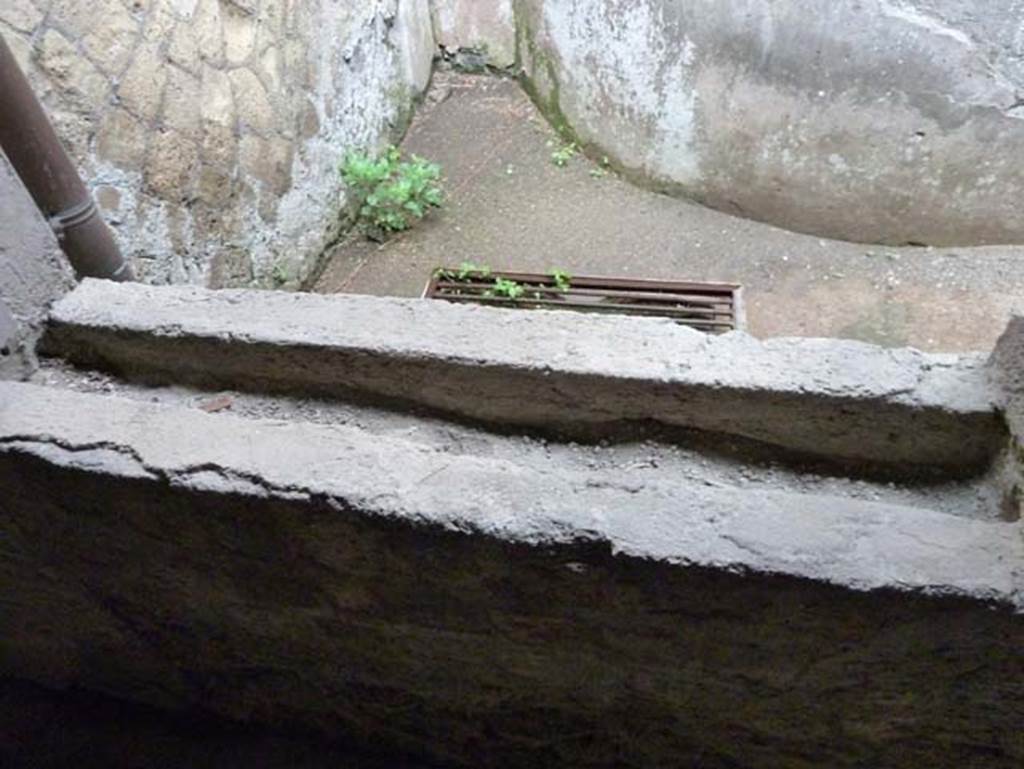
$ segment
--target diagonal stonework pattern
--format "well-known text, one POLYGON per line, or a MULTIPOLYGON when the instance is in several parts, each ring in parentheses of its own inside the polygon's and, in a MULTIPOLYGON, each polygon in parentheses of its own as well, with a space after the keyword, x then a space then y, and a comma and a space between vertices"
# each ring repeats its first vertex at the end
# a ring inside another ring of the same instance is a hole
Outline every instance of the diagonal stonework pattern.
POLYGON ((427 0, 375 0, 366 3, 204 0, 100 0, 96 2, 9 0, 0 9, 0 28, 43 102, 141 277, 148 282, 240 285, 271 282, 271 274, 295 283, 304 277, 337 223, 344 196, 336 166, 347 148, 376 148, 401 134, 414 101, 427 85, 434 49, 427 0))

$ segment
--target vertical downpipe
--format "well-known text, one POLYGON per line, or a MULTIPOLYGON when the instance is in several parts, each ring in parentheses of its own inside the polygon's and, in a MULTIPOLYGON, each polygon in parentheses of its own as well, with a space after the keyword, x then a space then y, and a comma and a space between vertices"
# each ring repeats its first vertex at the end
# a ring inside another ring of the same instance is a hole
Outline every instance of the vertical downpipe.
POLYGON ((81 179, 4 38, 0 34, 0 146, 36 204, 51 225, 78 278, 91 277, 122 281, 134 281, 132 268, 124 259, 109 228, 100 216, 92 196, 81 179))

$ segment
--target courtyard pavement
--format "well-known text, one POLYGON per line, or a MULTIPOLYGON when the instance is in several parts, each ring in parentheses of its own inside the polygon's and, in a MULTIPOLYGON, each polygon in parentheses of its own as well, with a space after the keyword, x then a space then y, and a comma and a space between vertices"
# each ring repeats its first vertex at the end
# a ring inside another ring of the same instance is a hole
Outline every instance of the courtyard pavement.
POLYGON ((969 248, 892 247, 841 242, 782 230, 637 187, 581 155, 559 168, 550 156, 561 142, 514 80, 440 72, 402 147, 442 164, 446 178, 447 204, 414 229, 379 245, 354 232, 336 247, 314 290, 402 296, 419 296, 434 267, 470 261, 499 269, 546 272, 554 267, 578 274, 737 282, 745 286, 749 331, 757 336, 831 336, 945 352, 991 349, 1013 310, 1024 311, 1024 246, 969 248))

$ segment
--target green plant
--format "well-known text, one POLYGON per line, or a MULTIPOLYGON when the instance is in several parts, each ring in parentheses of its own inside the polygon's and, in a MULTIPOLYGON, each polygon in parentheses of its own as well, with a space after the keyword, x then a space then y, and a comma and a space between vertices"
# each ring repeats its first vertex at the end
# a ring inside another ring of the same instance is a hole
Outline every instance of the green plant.
POLYGON ((520 283, 516 281, 499 277, 495 279, 493 288, 484 294, 487 296, 502 296, 512 300, 516 300, 522 297, 525 293, 525 289, 520 283))
POLYGON ((559 145, 551 154, 551 160, 553 164, 559 167, 566 167, 572 159, 578 154, 580 148, 576 142, 559 145))
POLYGON ((471 262, 462 262, 456 275, 457 279, 461 281, 465 281, 474 275, 485 278, 489 277, 491 273, 491 268, 486 265, 478 265, 471 262))
POLYGON ((549 274, 552 278, 555 284, 556 288, 563 292, 568 291, 571 287, 571 282, 572 278, 571 274, 563 270, 555 268, 551 270, 549 274))
POLYGON ((275 262, 271 270, 270 276, 272 284, 274 288, 279 288, 287 284, 290 279, 289 272, 286 266, 281 262, 275 262))
POLYGON ((373 158, 364 153, 353 152, 345 156, 340 169, 343 180, 360 201, 359 217, 371 236, 383 237, 390 233, 406 230, 428 213, 431 208, 441 207, 443 200, 440 166, 415 155, 408 161, 403 161, 400 151, 395 147, 390 147, 384 154, 373 158))
POLYGON ((464 282, 473 277, 488 278, 491 274, 491 268, 486 265, 478 265, 474 263, 466 261, 461 263, 457 270, 452 270, 444 268, 436 268, 434 275, 443 280, 452 280, 464 282))

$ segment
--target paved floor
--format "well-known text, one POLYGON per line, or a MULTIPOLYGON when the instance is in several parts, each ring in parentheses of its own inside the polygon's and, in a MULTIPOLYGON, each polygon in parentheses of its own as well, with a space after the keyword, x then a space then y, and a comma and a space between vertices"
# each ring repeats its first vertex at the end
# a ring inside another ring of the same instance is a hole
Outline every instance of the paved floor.
POLYGON ((426 106, 420 111, 403 147, 443 164, 447 181, 448 206, 415 229, 379 246, 354 233, 336 249, 315 290, 390 295, 419 295, 433 267, 471 261, 499 268, 544 271, 557 267, 574 273, 739 282, 746 286, 749 330, 757 336, 835 336, 936 351, 990 350, 1014 308, 1024 311, 1024 246, 944 249, 883 247, 834 241, 788 232, 637 188, 580 156, 561 169, 550 161, 555 135, 514 81, 439 72, 426 106))

